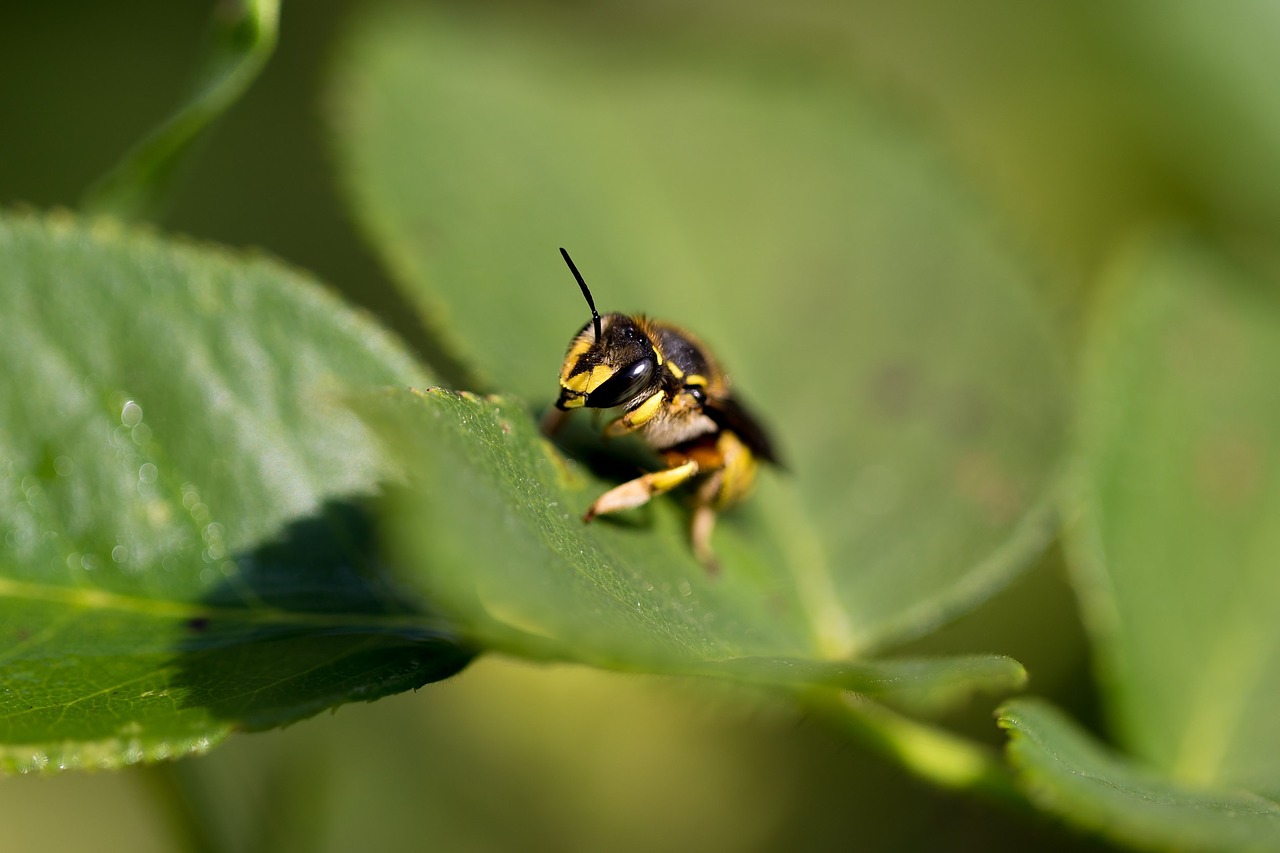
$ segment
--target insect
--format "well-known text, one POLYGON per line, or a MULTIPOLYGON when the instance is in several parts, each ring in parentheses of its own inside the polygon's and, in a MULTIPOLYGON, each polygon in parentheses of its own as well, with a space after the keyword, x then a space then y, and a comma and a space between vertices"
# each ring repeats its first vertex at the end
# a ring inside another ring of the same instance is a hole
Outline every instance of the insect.
POLYGON ((641 475, 601 494, 584 514, 584 523, 603 515, 643 505, 651 499, 697 477, 702 478, 695 491, 691 527, 692 549, 712 574, 719 569, 711 544, 716 512, 743 499, 751 491, 759 459, 778 464, 778 458, 764 429, 732 394, 728 378, 703 344, 683 328, 641 316, 617 313, 599 314, 588 286, 565 249, 560 250, 591 310, 592 318, 572 340, 560 371, 560 394, 543 427, 550 435, 570 410, 581 408, 619 409, 622 413, 606 425, 603 433, 609 438, 635 432, 665 460, 666 468, 641 475))

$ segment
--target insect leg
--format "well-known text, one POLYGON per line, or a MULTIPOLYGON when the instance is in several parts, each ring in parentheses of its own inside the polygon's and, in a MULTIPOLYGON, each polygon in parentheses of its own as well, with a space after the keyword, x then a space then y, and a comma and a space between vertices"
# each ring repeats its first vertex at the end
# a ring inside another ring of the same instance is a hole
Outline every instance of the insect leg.
POLYGON ((548 408, 541 418, 540 424, 540 428, 543 435, 549 437, 553 437, 559 430, 567 418, 570 412, 552 406, 548 408))
POLYGON ((710 475, 697 491, 691 522, 691 544, 696 557, 711 575, 719 574, 720 566, 711 546, 711 538, 716 518, 716 504, 719 493, 724 483, 725 469, 719 469, 710 475))
POLYGON ((589 522, 598 515, 606 514, 643 505, 654 496, 665 492, 679 485, 695 475, 699 468, 697 461, 690 460, 682 464, 665 470, 649 473, 620 485, 604 493, 593 503, 584 516, 584 522, 589 522))

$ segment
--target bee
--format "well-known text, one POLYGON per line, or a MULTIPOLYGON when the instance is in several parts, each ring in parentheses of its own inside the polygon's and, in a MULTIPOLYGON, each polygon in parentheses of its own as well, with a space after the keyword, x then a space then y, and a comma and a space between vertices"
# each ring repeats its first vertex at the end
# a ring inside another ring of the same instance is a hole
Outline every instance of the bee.
POLYGON ((602 493, 586 511, 583 521, 643 505, 652 498, 696 478, 702 478, 695 491, 691 525, 691 544, 696 557, 714 574, 719 568, 710 542, 717 512, 745 498, 751 490, 759 460, 780 464, 766 432, 733 394, 725 372, 697 338, 678 326, 636 315, 613 313, 600 316, 586 282, 565 249, 559 249, 588 303, 592 318, 571 341, 560 372, 560 394, 543 425, 545 433, 552 434, 569 411, 580 408, 619 409, 622 413, 605 426, 604 435, 611 438, 634 432, 665 461, 666 468, 644 474, 602 493))

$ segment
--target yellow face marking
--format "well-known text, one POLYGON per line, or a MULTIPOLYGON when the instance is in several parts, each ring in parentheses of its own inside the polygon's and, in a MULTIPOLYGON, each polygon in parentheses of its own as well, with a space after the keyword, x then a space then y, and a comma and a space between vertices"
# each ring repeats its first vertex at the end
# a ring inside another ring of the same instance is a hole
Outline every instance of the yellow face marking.
POLYGON ((667 367, 670 373, 677 379, 683 379, 685 373, 673 362, 667 362, 667 367))
POLYGON ((703 386, 707 386, 708 382, 707 378, 700 374, 690 374, 685 379, 685 385, 703 386))
POLYGON ((583 372, 567 378, 562 383, 562 387, 578 394, 584 394, 590 377, 590 372, 583 372))
POLYGON ((665 392, 658 391, 645 400, 639 407, 627 415, 625 419, 633 426, 639 426, 649 421, 658 413, 665 399, 665 392))
POLYGON ((593 336, 589 331, 579 336, 572 344, 566 356, 562 366, 561 381, 562 385, 566 383, 583 355, 589 350, 594 342, 593 336))
POLYGON ((567 390, 581 394, 588 394, 597 388, 616 372, 615 368, 604 365, 597 365, 589 371, 582 371, 568 377, 562 381, 562 386, 567 390))

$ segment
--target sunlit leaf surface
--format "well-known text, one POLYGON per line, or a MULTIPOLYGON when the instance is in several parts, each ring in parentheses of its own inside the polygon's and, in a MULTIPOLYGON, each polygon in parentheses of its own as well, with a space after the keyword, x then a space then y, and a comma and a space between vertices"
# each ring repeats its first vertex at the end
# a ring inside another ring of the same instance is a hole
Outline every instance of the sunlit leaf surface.
POLYGON ((1022 686, 1023 667, 1008 658, 982 656, 921 660, 851 661, 831 659, 829 613, 822 595, 809 595, 824 579, 809 576, 822 568, 789 532, 786 487, 770 482, 757 503, 725 524, 716 543, 728 570, 711 575, 689 550, 684 512, 674 502, 656 501, 628 522, 603 519, 584 525, 579 507, 608 484, 565 458, 540 435, 524 408, 514 401, 432 389, 425 391, 392 391, 360 399, 356 408, 385 435, 405 474, 405 486, 390 499, 390 532, 407 580, 459 622, 458 628, 474 645, 541 659, 579 661, 620 669, 721 677, 760 684, 837 686, 923 710, 936 710, 980 690, 1003 693, 1022 686))
POLYGON ((203 749, 230 730, 282 724, 334 705, 415 687, 461 668, 468 656, 442 639, 432 618, 384 576, 374 548, 373 524, 363 505, 379 475, 379 456, 365 427, 336 403, 352 388, 423 382, 424 376, 390 339, 301 276, 278 265, 71 219, 0 218, 0 362, 5 365, 0 441, 0 768, 111 766, 203 749))
POLYGON ((924 630, 998 587, 1039 546, 1050 523, 1041 507, 1053 479, 1062 433, 1062 387, 1052 333, 1030 290, 1032 275, 931 150, 862 100, 841 73, 787 50, 741 52, 729 42, 690 49, 677 37, 575 8, 571 17, 549 23, 490 13, 394 11, 360 20, 340 58, 334 102, 341 165, 365 231, 407 294, 488 386, 543 408, 554 398, 560 362, 569 339, 588 319, 587 309, 555 249, 566 245, 581 267, 602 310, 640 311, 688 325, 725 361, 745 398, 777 432, 801 506, 793 521, 816 532, 832 606, 843 615, 842 651, 854 654, 924 630))

